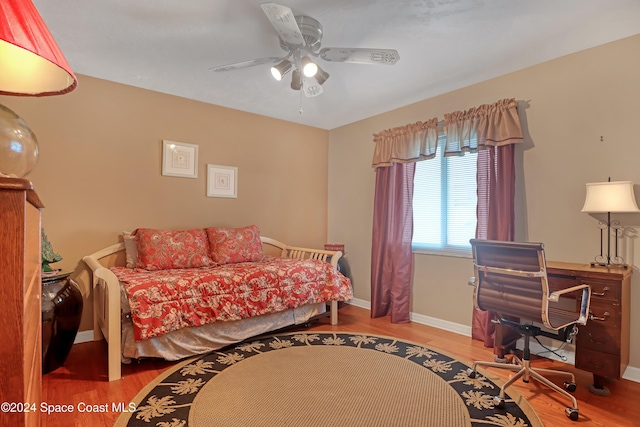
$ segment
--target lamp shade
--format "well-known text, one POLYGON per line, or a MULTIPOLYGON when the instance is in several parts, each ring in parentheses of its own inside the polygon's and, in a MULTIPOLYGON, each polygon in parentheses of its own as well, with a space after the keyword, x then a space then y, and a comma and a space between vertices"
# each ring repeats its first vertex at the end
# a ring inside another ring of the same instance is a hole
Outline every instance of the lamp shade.
POLYGON ((64 94, 73 90, 77 85, 77 79, 31 0, 1 0, 0 5, 0 94, 8 95, 41 96, 64 94))
POLYGON ((590 213, 601 213, 616 212, 620 213, 631 212, 640 212, 635 199, 633 188, 633 183, 630 181, 619 181, 615 182, 586 183, 586 197, 584 205, 581 212, 590 213))

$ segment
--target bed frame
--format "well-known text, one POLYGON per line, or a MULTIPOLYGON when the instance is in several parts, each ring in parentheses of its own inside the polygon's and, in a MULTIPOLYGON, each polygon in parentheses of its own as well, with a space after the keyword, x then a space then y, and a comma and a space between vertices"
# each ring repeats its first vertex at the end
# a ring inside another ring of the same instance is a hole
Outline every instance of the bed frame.
MULTIPOLYGON (((121 322, 120 285, 116 276, 109 267, 124 264, 117 262, 103 263, 106 258, 124 254, 125 248, 124 243, 118 243, 86 256, 82 259, 93 272, 92 280, 94 324, 94 341, 106 339, 108 346, 108 373, 109 381, 113 381, 121 378, 121 322)), ((266 237, 261 237, 264 253, 278 255, 285 258, 306 259, 315 259, 328 262, 336 268, 342 252, 288 246, 276 240, 266 237)), ((338 324, 338 301, 331 301, 330 311, 331 325, 338 324)))

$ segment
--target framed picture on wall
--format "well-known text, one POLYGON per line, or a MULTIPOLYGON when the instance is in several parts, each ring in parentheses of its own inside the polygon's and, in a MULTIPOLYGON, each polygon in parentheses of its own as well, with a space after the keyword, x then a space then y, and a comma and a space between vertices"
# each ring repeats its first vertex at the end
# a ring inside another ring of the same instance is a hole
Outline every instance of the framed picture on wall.
POLYGON ((207 197, 237 198, 237 167, 208 164, 207 167, 207 197))
POLYGON ((198 174, 198 145, 176 142, 167 140, 163 140, 163 152, 162 175, 167 176, 190 178, 197 178, 198 174))

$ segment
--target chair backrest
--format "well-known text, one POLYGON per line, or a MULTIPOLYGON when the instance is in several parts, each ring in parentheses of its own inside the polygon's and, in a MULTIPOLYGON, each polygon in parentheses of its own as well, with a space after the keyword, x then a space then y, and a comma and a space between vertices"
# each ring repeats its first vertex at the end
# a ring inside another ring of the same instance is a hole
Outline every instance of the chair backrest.
POLYGON ((543 243, 522 243, 472 239, 470 242, 472 247, 475 277, 474 305, 481 310, 493 311, 501 316, 513 316, 525 320, 541 323, 546 327, 555 330, 575 322, 575 313, 563 313, 549 308, 549 289, 543 243))

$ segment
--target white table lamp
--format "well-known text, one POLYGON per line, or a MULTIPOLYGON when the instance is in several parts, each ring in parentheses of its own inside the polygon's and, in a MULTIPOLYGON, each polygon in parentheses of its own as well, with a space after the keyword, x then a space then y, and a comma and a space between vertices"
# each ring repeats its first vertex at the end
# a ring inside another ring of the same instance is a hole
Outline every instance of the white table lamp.
POLYGON ((618 181, 614 182, 608 181, 609 182, 589 183, 586 184, 586 197, 584 205, 581 212, 590 213, 607 213, 607 221, 599 221, 599 227, 601 231, 600 239, 601 243, 600 255, 594 258, 600 266, 608 266, 612 264, 623 264, 624 260, 618 256, 618 231, 621 229, 619 221, 611 221, 611 213, 629 213, 640 212, 635 199, 633 188, 633 183, 630 181, 618 181), (614 228, 615 240, 615 252, 613 257, 611 257, 611 228, 614 228), (607 230, 606 257, 603 252, 604 244, 603 233, 605 229, 607 230))

